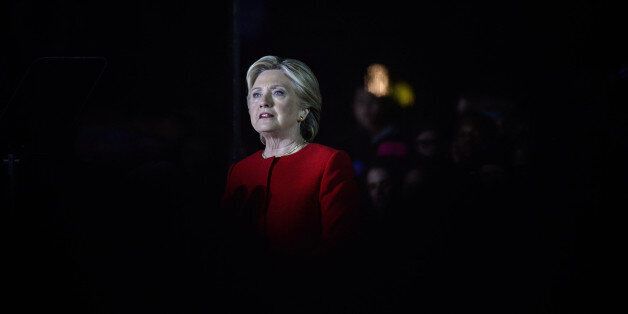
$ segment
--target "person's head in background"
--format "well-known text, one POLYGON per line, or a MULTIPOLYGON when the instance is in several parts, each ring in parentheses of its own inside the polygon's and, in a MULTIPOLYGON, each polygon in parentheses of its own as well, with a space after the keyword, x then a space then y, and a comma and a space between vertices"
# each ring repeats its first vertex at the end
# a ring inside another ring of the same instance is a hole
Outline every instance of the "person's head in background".
POLYGON ((397 160, 386 158, 380 158, 373 161, 368 167, 365 178, 365 183, 371 207, 375 214, 379 216, 383 215, 385 216, 390 214, 394 211, 401 192, 402 186, 402 167, 397 160))
POLYGON ((506 117, 516 110, 516 105, 514 101, 511 97, 505 95, 501 95, 497 92, 493 92, 467 91, 458 97, 455 110, 457 116, 460 117, 474 113, 480 113, 491 118, 494 122, 497 128, 498 133, 503 133, 506 126, 504 125, 506 117))
POLYGON ((392 121, 391 117, 394 106, 394 101, 391 95, 391 80, 388 67, 382 64, 377 63, 373 63, 365 69, 363 84, 356 89, 352 103, 353 114, 358 126, 365 130, 373 137, 384 130, 392 121))
POLYGON ((252 126, 260 135, 261 142, 266 145, 281 146, 296 142, 311 142, 318 133, 322 100, 318 82, 311 69, 301 61, 293 59, 284 59, 274 56, 264 56, 253 63, 248 69, 246 79, 248 90, 247 104, 252 126))
POLYGON ((498 153, 495 149, 497 144, 497 127, 494 121, 489 117, 481 113, 475 112, 469 112, 460 116, 455 126, 451 147, 452 161, 459 166, 467 168, 480 166, 486 163, 493 163, 501 156, 495 155, 498 153))
POLYGON ((443 126, 435 120, 431 119, 420 119, 410 128, 409 143, 411 150, 411 164, 404 175, 404 198, 409 199, 413 199, 417 197, 416 193, 422 191, 426 187, 445 174, 449 165, 448 146, 449 146, 448 137, 443 126))
POLYGON ((411 142, 413 150, 412 152, 417 159, 425 162, 438 161, 444 158, 446 151, 446 136, 442 127, 435 122, 431 121, 418 121, 413 127, 411 133, 411 142))
POLYGON ((358 126, 367 131, 371 136, 375 136, 391 124, 393 123, 394 107, 395 106, 391 97, 387 96, 377 96, 364 88, 360 87, 355 92, 352 105, 353 105, 353 114, 358 126))

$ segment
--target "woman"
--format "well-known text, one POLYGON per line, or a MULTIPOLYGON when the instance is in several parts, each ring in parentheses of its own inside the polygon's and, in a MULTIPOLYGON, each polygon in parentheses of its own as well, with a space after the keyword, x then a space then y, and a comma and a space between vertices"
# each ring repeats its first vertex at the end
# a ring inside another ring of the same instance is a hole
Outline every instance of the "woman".
POLYGON ((238 224, 237 237, 255 241, 264 251, 276 256, 321 257, 331 253, 346 244, 355 232, 358 204, 358 187, 354 177, 351 160, 346 152, 312 142, 318 132, 321 107, 321 97, 318 81, 308 66, 299 60, 279 58, 275 56, 263 56, 248 68, 246 79, 248 89, 247 102, 250 121, 265 147, 231 166, 229 170, 225 192, 222 201, 223 208, 228 211, 238 224))

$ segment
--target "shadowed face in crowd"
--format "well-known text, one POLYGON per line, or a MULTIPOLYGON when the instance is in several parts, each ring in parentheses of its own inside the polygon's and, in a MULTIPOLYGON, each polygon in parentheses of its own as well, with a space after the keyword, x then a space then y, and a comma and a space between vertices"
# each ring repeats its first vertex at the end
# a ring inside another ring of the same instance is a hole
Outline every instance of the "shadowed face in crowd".
POLYGON ((468 115, 463 117, 457 126, 455 136, 452 145, 452 157, 455 162, 460 163, 475 162, 482 154, 486 153, 488 148, 493 144, 496 138, 496 127, 494 121, 487 116, 479 115, 468 115))
POLYGON ((435 158, 438 152, 438 147, 437 143, 438 139, 438 133, 434 130, 426 130, 419 133, 415 138, 415 150, 419 156, 427 158, 435 158))
POLYGON ((385 168, 379 167, 370 168, 367 174, 366 180, 369 197, 373 206, 377 209, 382 209, 390 202, 394 187, 392 180, 391 174, 385 168))
POLYGON ((376 132, 378 128, 378 122, 381 110, 381 105, 378 100, 374 95, 363 89, 360 89, 356 91, 353 102, 353 109, 354 117, 359 125, 370 132, 376 132))

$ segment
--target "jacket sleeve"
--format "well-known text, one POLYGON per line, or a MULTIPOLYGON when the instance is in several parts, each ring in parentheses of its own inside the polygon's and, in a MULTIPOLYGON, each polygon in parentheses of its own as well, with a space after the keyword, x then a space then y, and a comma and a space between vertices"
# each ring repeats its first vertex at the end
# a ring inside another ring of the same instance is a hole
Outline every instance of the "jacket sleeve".
POLYGON ((335 152, 325 164, 321 185, 320 194, 322 233, 322 242, 320 248, 316 254, 321 255, 334 254, 341 251, 354 240, 359 232, 359 218, 358 214, 359 194, 358 186, 354 174, 350 157, 346 152, 340 150, 335 152))

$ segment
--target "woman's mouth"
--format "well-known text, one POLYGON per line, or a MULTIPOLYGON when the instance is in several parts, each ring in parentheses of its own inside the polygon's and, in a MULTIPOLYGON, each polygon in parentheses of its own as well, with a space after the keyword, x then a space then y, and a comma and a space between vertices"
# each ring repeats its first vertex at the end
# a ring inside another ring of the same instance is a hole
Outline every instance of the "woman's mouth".
POLYGON ((259 119, 267 118, 271 118, 275 116, 269 113, 262 113, 259 115, 259 119))

